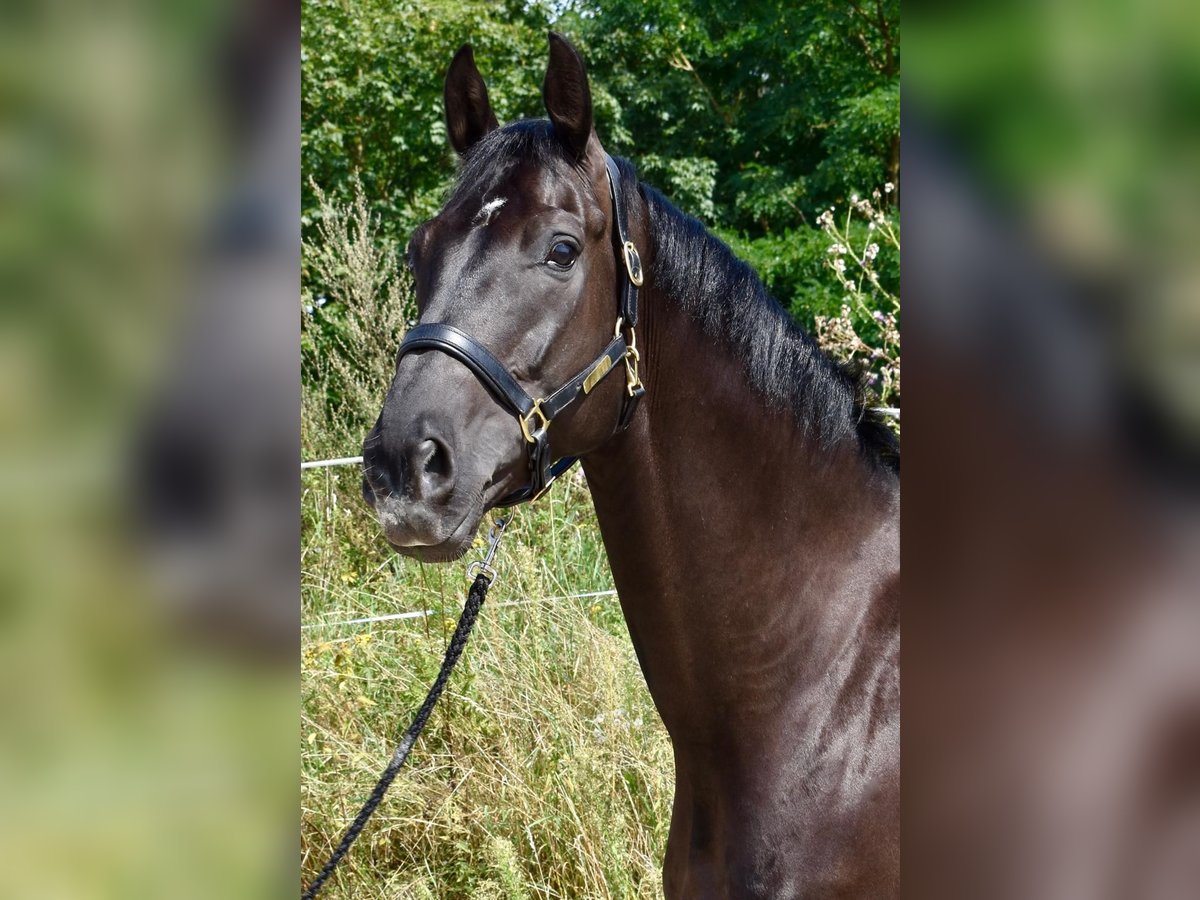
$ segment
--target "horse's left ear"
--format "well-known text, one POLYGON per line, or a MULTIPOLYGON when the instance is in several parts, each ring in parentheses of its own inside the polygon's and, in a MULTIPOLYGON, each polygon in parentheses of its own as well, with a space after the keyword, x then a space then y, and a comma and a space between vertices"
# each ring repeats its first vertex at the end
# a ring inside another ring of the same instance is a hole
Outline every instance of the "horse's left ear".
POLYGON ((583 156, 593 124, 591 95, 585 65, 578 51, 560 34, 550 31, 550 58, 543 86, 543 96, 545 105, 556 132, 577 160, 583 156))

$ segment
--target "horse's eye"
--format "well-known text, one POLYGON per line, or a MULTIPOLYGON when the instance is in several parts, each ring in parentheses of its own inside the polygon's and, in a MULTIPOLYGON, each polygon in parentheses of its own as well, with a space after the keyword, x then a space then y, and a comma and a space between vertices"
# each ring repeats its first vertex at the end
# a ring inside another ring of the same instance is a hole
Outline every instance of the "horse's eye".
POLYGON ((564 241, 559 241, 552 248, 547 258, 547 262, 560 269, 565 270, 570 268, 577 258, 578 252, 575 247, 564 241))

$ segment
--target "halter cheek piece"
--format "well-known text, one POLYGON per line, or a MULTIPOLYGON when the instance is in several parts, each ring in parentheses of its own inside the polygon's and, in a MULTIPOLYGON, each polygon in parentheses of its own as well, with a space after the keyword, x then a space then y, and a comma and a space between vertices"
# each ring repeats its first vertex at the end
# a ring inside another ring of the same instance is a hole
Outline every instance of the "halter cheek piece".
POLYGON ((571 404, 590 393, 599 382, 623 362, 626 375, 626 389, 617 429, 618 433, 627 428, 645 391, 638 373, 639 354, 636 347, 637 290, 643 281, 640 255, 629 237, 626 214, 621 197, 619 171, 613 159, 606 154, 606 165, 614 215, 614 239, 625 270, 614 337, 596 360, 547 397, 534 400, 511 375, 503 364, 477 340, 453 326, 437 323, 422 323, 409 330, 399 349, 398 359, 409 353, 424 350, 438 350, 461 362, 472 372, 498 403, 515 416, 528 449, 530 484, 502 498, 496 505, 504 507, 535 499, 547 490, 556 478, 576 462, 575 456, 553 460, 548 433, 551 422, 571 404))

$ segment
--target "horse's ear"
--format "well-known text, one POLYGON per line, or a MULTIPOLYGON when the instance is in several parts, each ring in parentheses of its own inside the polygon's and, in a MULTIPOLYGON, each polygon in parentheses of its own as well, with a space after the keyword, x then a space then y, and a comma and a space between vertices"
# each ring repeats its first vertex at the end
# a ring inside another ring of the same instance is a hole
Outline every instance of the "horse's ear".
POLYGON ((583 156, 593 125, 592 104, 585 64, 578 51, 559 33, 549 32, 550 58, 543 86, 543 96, 545 105, 556 132, 577 159, 583 156))
POLYGON ((498 126, 496 117, 490 106, 486 85, 475 64, 471 44, 464 44, 459 50, 451 63, 445 80, 444 97, 448 135, 452 145, 459 155, 463 155, 486 134, 498 126))

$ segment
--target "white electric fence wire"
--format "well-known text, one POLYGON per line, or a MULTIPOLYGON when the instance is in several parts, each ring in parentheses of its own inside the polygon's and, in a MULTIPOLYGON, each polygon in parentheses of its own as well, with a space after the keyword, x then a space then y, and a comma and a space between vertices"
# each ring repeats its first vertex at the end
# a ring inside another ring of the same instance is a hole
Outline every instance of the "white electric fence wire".
MULTIPOLYGON (((427 609, 421 610, 329 622, 318 622, 301 625, 301 631, 319 628, 331 628, 412 619, 444 614, 442 610, 427 609)), ((501 608, 540 603, 544 603, 569 600, 617 596, 615 589, 567 595, 550 596, 538 599, 528 598, 488 604, 488 608, 501 608)))
POLYGON ((301 463, 301 470, 316 468, 336 466, 361 464, 363 461, 363 456, 356 456, 354 457, 346 457, 322 460, 306 461, 301 463))

